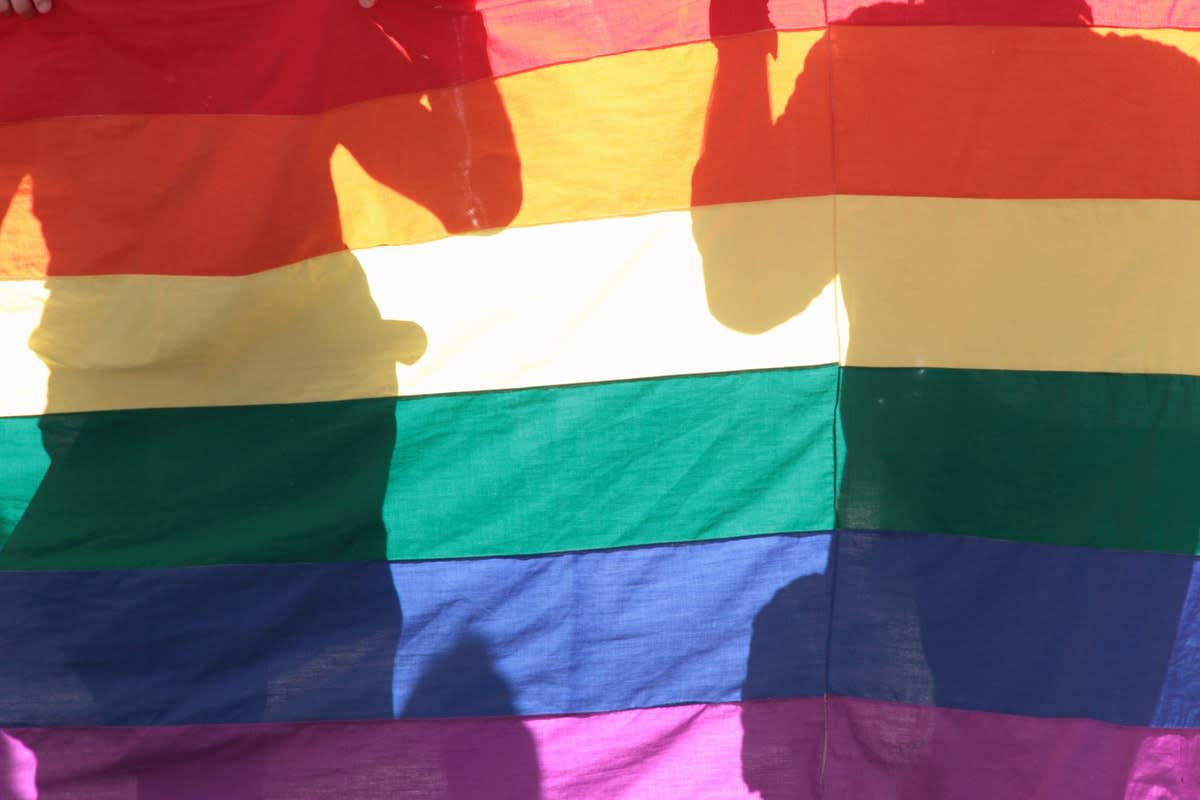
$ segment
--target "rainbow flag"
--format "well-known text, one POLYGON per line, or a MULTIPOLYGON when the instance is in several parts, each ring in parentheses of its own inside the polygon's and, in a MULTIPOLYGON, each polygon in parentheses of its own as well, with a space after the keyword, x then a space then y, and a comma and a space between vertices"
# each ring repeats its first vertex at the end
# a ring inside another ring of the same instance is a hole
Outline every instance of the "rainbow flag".
POLYGON ((380 0, 369 10, 350 0, 60 0, 36 20, 0 17, 0 797, 16 800, 388 800, 1200 798, 1200 1, 1077 0, 380 0))

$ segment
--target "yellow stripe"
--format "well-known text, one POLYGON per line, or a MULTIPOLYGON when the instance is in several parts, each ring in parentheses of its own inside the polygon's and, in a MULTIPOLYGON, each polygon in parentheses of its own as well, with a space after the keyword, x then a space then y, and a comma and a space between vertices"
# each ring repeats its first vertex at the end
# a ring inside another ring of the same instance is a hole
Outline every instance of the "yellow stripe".
POLYGON ((0 282, 0 362, 7 366, 0 416, 114 408, 274 403, 467 391, 827 363, 838 358, 850 365, 1200 374, 1200 273, 1193 263, 1200 252, 1200 202, 1159 200, 981 200, 844 196, 836 198, 841 309, 832 295, 833 198, 804 198, 526 228, 325 257, 251 276, 235 278, 119 276, 0 282))
MULTIPOLYGON (((704 42, 656 50, 632 52, 521 73, 498 80, 497 86, 513 130, 520 162, 521 206, 511 225, 526 226, 685 209, 693 205, 693 172, 700 155, 716 62, 716 49, 704 42)), ((429 210, 372 175, 350 148, 337 146, 329 162, 339 205, 341 229, 349 246, 359 248, 382 243, 412 243, 446 236, 444 227, 429 210)), ((776 116, 782 113, 813 48, 821 42, 823 30, 782 33, 777 57, 771 60, 766 78, 776 116)), ((825 97, 809 113, 815 129, 795 139, 817 166, 793 182, 796 194, 820 194, 829 191, 828 140, 825 97)), ((393 155, 395 144, 378 132, 406 98, 388 98, 342 109, 332 129, 373 131, 378 149, 393 155)), ((735 188, 752 196, 758 184, 749 176, 735 188)), ((761 46, 751 38, 740 45, 761 54, 761 46)), ((432 132, 439 140, 460 133, 432 132)), ((429 180, 444 181, 444 176, 435 174, 429 180)), ((482 91, 470 85, 464 91, 482 91)))
POLYGON ((256 275, 233 278, 112 276, 0 282, 0 362, 6 365, 6 390, 0 394, 0 416, 118 408, 259 404, 498 389, 655 376, 832 363, 837 360, 831 238, 812 231, 832 231, 832 197, 706 208, 701 210, 542 226, 322 257, 256 275), (781 275, 793 298, 805 294, 804 309, 749 335, 720 322, 715 313, 744 320, 747 309, 761 306, 761 287, 731 284, 709 300, 697 237, 710 243, 710 255, 737 243, 742 267, 770 279, 764 286, 779 297, 781 275), (773 231, 750 249, 736 242, 734 232, 773 231))
POLYGON ((926 198, 842 197, 838 198, 838 270, 845 306, 844 363, 855 365, 1200 374, 1200 202, 1161 200, 976 200, 926 198))

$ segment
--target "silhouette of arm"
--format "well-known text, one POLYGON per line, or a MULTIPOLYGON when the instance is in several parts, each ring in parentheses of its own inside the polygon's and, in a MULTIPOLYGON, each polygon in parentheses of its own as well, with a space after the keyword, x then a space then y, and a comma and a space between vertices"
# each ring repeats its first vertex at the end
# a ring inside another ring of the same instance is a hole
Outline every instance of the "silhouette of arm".
MULTIPOLYGON (((444 37, 427 55, 403 39, 405 30, 388 31, 387 17, 381 17, 384 32, 403 45, 409 61, 397 50, 397 68, 429 70, 431 85, 447 87, 430 90, 423 98, 408 95, 374 103, 338 133, 341 142, 370 175, 429 209, 451 233, 501 227, 510 223, 521 206, 522 195, 519 160, 511 124, 486 58, 487 34, 480 14, 461 2, 458 7, 444 6, 431 12, 434 26, 427 19, 421 35, 444 37), (457 63, 444 63, 447 52, 454 54, 457 63)), ((391 24, 401 28, 404 19, 398 16, 391 24)))
POLYGON ((710 10, 710 26, 718 57, 705 123, 702 151, 693 176, 693 205, 757 198, 746 195, 746 170, 765 174, 773 168, 770 161, 776 150, 768 77, 768 59, 776 53, 777 37, 763 6, 762 19, 757 20, 739 13, 743 7, 733 0, 713 0, 710 10), (752 36, 734 36, 739 33, 756 30, 760 31, 752 36))
POLYGON ((358 163, 374 178, 421 204, 436 216, 451 233, 503 227, 513 220, 521 204, 520 164, 510 124, 497 89, 489 80, 466 86, 436 91, 428 97, 428 107, 413 98, 403 98, 378 105, 374 119, 362 119, 340 131, 340 139, 358 163), (380 136, 381 128, 390 135, 380 136))
POLYGON ((775 121, 771 104, 768 65, 778 43, 763 3, 756 12, 749 0, 713 0, 709 19, 718 55, 703 135, 701 155, 694 170, 692 188, 693 234, 703 259, 705 286, 710 313, 727 327, 749 334, 763 333, 801 313, 832 281, 832 218, 819 229, 803 222, 823 218, 811 203, 803 210, 804 219, 792 216, 797 207, 765 206, 759 201, 832 193, 826 42, 816 42, 784 115, 775 121), (705 207, 734 203, 754 204, 735 209, 716 210, 705 207))

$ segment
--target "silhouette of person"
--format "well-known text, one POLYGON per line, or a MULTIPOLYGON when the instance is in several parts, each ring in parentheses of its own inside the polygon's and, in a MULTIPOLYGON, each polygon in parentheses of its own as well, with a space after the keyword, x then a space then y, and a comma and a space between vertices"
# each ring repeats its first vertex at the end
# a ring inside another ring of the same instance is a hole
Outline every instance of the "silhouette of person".
MULTIPOLYGON (((257 624, 283 648, 296 641, 321 641, 321 651, 272 653, 244 630, 223 645, 232 662, 217 670, 189 661, 187 632, 216 635, 241 613, 236 604, 254 592, 225 572, 222 587, 206 584, 205 570, 177 570, 170 580, 122 583, 120 570, 53 577, 66 596, 20 600, 1 632, 23 640, 2 643, 11 687, 57 679, 87 687, 6 704, 6 724, 146 724, 127 715, 152 697, 166 709, 176 704, 152 683, 157 669, 173 673, 180 692, 225 692, 238 721, 290 719, 291 702, 322 682, 355 681, 359 690, 350 717, 391 717, 391 671, 402 618, 391 579, 382 509, 395 442, 396 362, 419 359, 425 338, 418 324, 383 321, 361 268, 347 249, 330 163, 335 148, 343 146, 374 179, 424 206, 451 233, 504 227, 521 205, 520 163, 507 115, 487 65, 487 32, 472 0, 447 3, 389 1, 349 16, 336 4, 315 4, 327 18, 318 20, 276 2, 240 3, 237 25, 221 24, 222 50, 214 52, 211 8, 129 7, 126 26, 89 18, 86 5, 60 4, 50 14, 77 36, 103 36, 110 47, 151 70, 175 57, 204 60, 262 46, 256 33, 275 25, 329 26, 329 36, 348 34, 374 48, 362 61, 421 74, 417 82, 449 89, 396 97, 360 113, 328 115, 287 142, 289 157, 271 196, 240 198, 238 186, 212 184, 204 165, 221 160, 222 149, 254 142, 180 143, 186 157, 123 174, 112 165, 140 163, 119 135, 103 143, 32 125, 24 148, 0 161, 0 198, 31 178, 33 208, 49 253, 47 303, 31 344, 50 367, 47 409, 39 424, 51 465, 0 556, 0 565, 90 568, 262 563, 315 541, 324 543, 327 561, 365 561, 352 583, 339 568, 307 572, 303 591, 284 592, 257 624), (179 252, 199 249, 216 264, 241 260, 262 236, 308 255, 335 254, 324 273, 302 276, 255 308, 231 305, 224 317, 190 327, 153 305, 122 304, 118 313, 79 314, 89 300, 56 276, 156 271, 138 229, 180 230, 179 252), (303 368, 316 380, 332 371, 372 388, 366 400, 300 405, 93 411, 106 385, 189 362, 239 358, 223 337, 248 331, 256 337, 299 337, 310 345, 303 368), (145 334, 126 361, 88 349, 107 324, 145 334), (217 246, 194 238, 206 225, 230 227, 217 246), (200 218, 176 219, 175 191, 200 218), (103 231, 108 248, 91 247, 82 231, 103 231), (483 75, 462 75, 465 63, 483 75), (484 79, 464 88, 465 77, 484 79)), ((223 798, 250 798, 261 792, 253 762, 218 778, 223 798)), ((142 798, 176 797, 179 787, 145 764, 138 785, 142 798)), ((38 67, 52 74, 56 50, 48 50, 38 67)), ((312 52, 309 70, 323 70, 322 53, 312 52)), ((145 118, 128 117, 121 125, 148 124, 145 118)), ((294 63, 294 54, 279 53, 279 63, 294 63)))
MULTIPOLYGON (((839 118, 840 169, 865 170, 853 160, 872 135, 895 141, 896 163, 871 163, 882 185, 899 186, 924 166, 953 157, 958 189, 969 198, 973 179, 985 166, 1011 162, 1011 172, 1071 187, 1085 170, 1104 176, 1106 160, 1117 154, 1145 165, 1145 173, 1164 183, 1165 196, 1183 196, 1197 171, 1179 162, 1197 155, 1190 133, 1170 124, 1170 108, 1200 95, 1200 66, 1178 50, 1134 37, 1101 35, 1085 28, 1091 12, 1077 0, 1039 4, 1039 23, 1075 26, 1069 55, 1032 50, 1007 85, 995 86, 988 110, 973 116, 975 149, 968 148, 954 117, 926 113, 962 95, 936 76, 959 74, 970 66, 945 65, 945 57, 971 58, 962 52, 904 53, 889 74, 869 49, 882 38, 834 31, 839 64, 858 71, 843 80, 875 80, 879 85, 856 86, 858 119, 839 118), (1046 137, 1064 137, 1057 161, 1012 135, 1021 97, 1035 78, 1051 94, 1054 118, 1028 122, 1025 127, 1046 137), (1087 89, 1089 76, 1132 75, 1122 94, 1149 83, 1170 88, 1138 104, 1115 104, 1087 89), (1115 106, 1124 117, 1123 131, 1138 127, 1145 135, 1134 141, 1099 124, 1099 108, 1115 106)), ((1048 438, 1079 444, 1090 438, 1065 415, 1038 422, 1054 398, 1037 397, 1035 381, 1017 392, 1002 387, 981 371, 909 370, 904 373, 854 368, 843 375, 842 414, 847 436, 844 480, 838 502, 839 524, 849 527, 911 529, 934 514, 943 530, 959 530, 966 516, 986 527, 1007 506, 998 492, 1036 502, 1022 517, 1049 532, 1082 519, 1112 527, 1114 519, 1135 529, 1153 507, 1153 516, 1172 531, 1146 540, 1195 543, 1195 497, 1170 478, 1156 483, 1133 511, 1103 501, 1128 495, 1113 490, 1128 477, 1124 470, 1112 465, 1068 476, 1067 467, 1079 467, 1077 448, 1048 448, 1038 458, 994 465, 999 472, 954 484, 969 492, 951 504, 939 497, 947 475, 930 474, 921 451, 903 447, 914 431, 927 431, 945 457, 938 463, 957 473, 970 457, 1009 437, 1005 427, 1040 426, 1048 438), (962 406, 987 408, 1001 423, 985 432, 956 417, 935 392, 950 381, 972 396, 962 406), (1055 483, 1056 493, 1026 490, 1055 483)), ((834 188, 829 117, 829 35, 812 48, 783 114, 774 122, 767 87, 767 64, 773 41, 768 35, 716 39, 718 60, 701 156, 694 173, 693 204, 793 196, 797 186, 834 188)), ((782 252, 748 261, 720 240, 756 237, 779 240, 778 231, 723 231, 710 215, 696 214, 693 228, 703 256, 710 311, 727 326, 750 333, 765 331, 801 312, 833 278, 831 265, 798 263, 782 252)), ((849 326, 848 364, 903 336, 878 286, 851 270, 839 271, 849 326)), ((886 3, 859 8, 847 20, 856 24, 933 24, 983 8, 983 23, 1003 18, 1004 3, 977 4, 944 0, 922 4, 886 3)), ((731 19, 752 31, 768 25, 764 3, 757 22, 748 15, 749 4, 713 3, 714 34, 731 33, 731 19)), ((1196 462, 1193 433, 1184 442, 1156 441, 1181 467, 1196 462)), ((1118 418, 1109 436, 1136 438, 1135 421, 1118 418)), ((997 299, 963 295, 960 302, 983 310, 997 299)), ((871 231, 882 238, 901 232, 871 231)), ((824 227, 812 237, 831 235, 824 227)))
POLYGON ((799 625, 801 619, 827 618, 830 599, 829 577, 825 575, 808 575, 796 579, 778 591, 754 618, 746 676, 742 689, 742 773, 745 786, 765 799, 819 796, 819 779, 824 755, 810 746, 822 738, 806 730, 802 721, 781 727, 778 708, 769 700, 805 696, 809 687, 823 683, 824 675, 811 673, 824 668, 828 636, 824 627, 799 625))
MULTIPOLYGON (((51 368, 46 410, 53 412, 91 406, 88 393, 147 371, 168 371, 180 362, 236 360, 240 354, 223 340, 228 333, 239 347, 250 330, 255 338, 296 337, 310 345, 306 367, 316 380, 329 374, 350 375, 376 397, 396 394, 395 361, 413 361, 424 348, 423 332, 415 325, 383 324, 362 271, 350 254, 328 266, 328 274, 301 277, 287 286, 286 296, 260 298, 268 308, 230 308, 223 319, 197 323, 163 317, 160 308, 126 302, 118 313, 94 313, 71 285, 53 281, 59 275, 155 272, 156 264, 143 261, 138 228, 159 227, 181 230, 179 248, 188 248, 197 229, 229 222, 241 235, 223 238, 220 251, 203 244, 214 266, 239 258, 262 237, 297 241, 302 254, 336 253, 346 249, 329 160, 336 146, 344 146, 373 177, 427 207, 451 233, 502 227, 514 217, 521 203, 520 164, 500 94, 489 80, 468 91, 457 87, 422 98, 415 94, 371 107, 370 116, 329 116, 329 124, 308 126, 293 142, 279 194, 252 202, 252 224, 231 220, 248 214, 234 198, 237 187, 207 185, 203 168, 181 158, 175 175, 113 173, 108 162, 137 163, 119 137, 104 143, 31 133, 26 152, 7 153, 2 166, 8 189, 32 175, 33 207, 49 250, 49 298, 31 344, 51 368), (127 360, 91 350, 88 339, 103 339, 105 325, 143 334, 143 346, 130 334, 127 360), (170 201, 152 192, 130 191, 132 183, 149 181, 198 200, 189 207, 202 219, 172 219, 170 201), (79 229, 126 233, 118 245, 100 252, 79 235, 79 229), (395 131, 394 139, 377 136, 379 130, 395 131)), ((166 529, 161 514, 179 518, 179 508, 157 508, 160 497, 178 505, 189 462, 184 453, 163 450, 179 413, 203 428, 195 410, 161 411, 159 430, 147 430, 142 415, 53 414, 41 421, 52 474, 1 556, 19 563, 68 554, 74 544, 92 541, 117 514, 126 530, 108 544, 143 549, 166 529), (116 476, 123 464, 86 464, 75 481, 65 473, 67 464, 119 442, 124 464, 146 459, 135 475, 116 476), (171 493, 159 492, 154 481, 171 482, 171 493)), ((358 408, 353 425, 345 408, 298 407, 279 425, 254 433, 264 484, 217 485, 218 474, 198 483, 191 507, 240 505, 251 514, 264 497, 283 507, 279 489, 290 486, 312 529, 324 524, 346 527, 346 519, 378 520, 378 504, 366 498, 382 489, 393 426, 386 401, 374 417, 358 408), (290 474, 276 452, 303 424, 315 442, 322 431, 337 430, 341 442, 377 443, 378 484, 355 503, 370 512, 350 516, 308 491, 313 463, 299 464, 300 474, 290 474)), ((461 62, 486 63, 486 35, 481 16, 467 4, 386 3, 352 18, 375 35, 356 35, 382 52, 371 60, 404 70, 454 76, 461 68, 433 57, 450 50, 461 62), (405 36, 404 21, 417 13, 423 34, 447 40, 429 56, 405 36)), ((180 9, 167 16, 156 10, 130 11, 144 40, 126 43, 134 57, 153 65, 175 51, 202 53, 212 34, 204 30, 205 12, 180 9)), ((237 28, 245 38, 227 43, 228 50, 256 47, 254 29, 282 23, 275 4, 247 2, 237 28)), ((346 555, 362 558, 383 556, 383 537, 374 535, 375 548, 363 547, 364 532, 347 529, 356 538, 346 555)), ((270 553, 214 553, 222 560, 271 560, 270 553)), ((172 445, 210 450, 220 438, 172 445)), ((211 538, 213 524, 237 525, 227 519, 203 521, 204 538, 211 538)), ((175 547, 188 538, 175 520, 175 547)), ((54 15, 84 11, 60 5, 54 15)), ((241 460, 256 451, 239 450, 241 460)))
MULTIPOLYGON (((1027 48, 1021 68, 979 95, 988 108, 942 114, 962 99, 951 78, 972 74, 979 53, 880 51, 885 33, 836 26, 811 48, 783 114, 773 118, 767 68, 777 43, 766 4, 712 0, 709 18, 718 56, 700 159, 693 174, 693 206, 864 190, 841 183, 874 169, 878 194, 901 194, 928 165, 947 161, 956 196, 971 197, 977 176, 997 163, 1011 165, 1010 183, 1033 177, 1064 187, 1064 195, 1085 197, 1071 176, 1090 172, 1104 187, 1110 159, 1136 160, 1169 197, 1185 197, 1200 165, 1192 128, 1171 124, 1171 107, 1200 100, 1200 65, 1179 51, 1141 38, 1094 33, 1090 7, 1079 0, 1024 4, 1026 23, 1068 27, 1069 55, 1027 48), (830 91, 840 81, 854 82, 856 104, 852 109, 831 108, 830 91), (1033 118, 1019 102, 1029 93, 1034 80, 1053 115, 1033 118), (1104 126, 1098 110, 1116 107, 1130 125, 1104 126), (1014 130, 1058 142, 1058 148, 1031 148, 1014 130), (876 151, 862 143, 888 136, 894 146, 876 151)), ((1052 541, 1060 531, 1091 525, 1143 535, 1149 550, 1165 540, 1184 550, 1196 544, 1200 496, 1183 484, 1200 468, 1200 433, 1187 417, 1188 389, 1175 384, 1156 420, 1129 412, 1098 383, 1087 407, 1063 409, 1037 375, 964 370, 855 368, 842 372, 838 408, 845 437, 835 523, 841 529, 1029 535, 1052 541), (1014 454, 1009 440, 1015 433, 1044 445, 1036 452, 1014 454), (1113 463, 1112 452, 1141 452, 1140 463, 1113 463), (1018 515, 1024 530, 1007 528, 1018 515)), ((948 582, 933 558, 891 550, 885 540, 863 538, 837 570, 873 571, 881 580, 871 588, 883 610, 853 628, 858 651, 876 653, 909 691, 908 702, 953 707, 964 697, 952 679, 961 661, 1010 667, 994 677, 1008 686, 1038 685, 1038 666, 1004 662, 996 629, 1036 610, 1009 598, 984 596, 981 588, 948 582), (973 599, 953 607, 947 585, 973 599)), ((727 326, 748 333, 762 333, 803 311, 833 279, 832 264, 800 262, 793 253, 730 244, 740 240, 782 241, 779 229, 724 229, 712 214, 695 213, 692 228, 702 254, 710 312, 727 326)), ((931 0, 923 3, 880 3, 856 9, 844 22, 867 26, 1012 23, 1014 3, 931 0)), ((893 300, 877 284, 853 271, 838 269, 849 331, 847 364, 907 334, 885 310, 893 300)), ((877 735, 894 737, 877 751, 895 756, 899 796, 936 796, 937 787, 920 783, 946 743, 928 715, 914 713, 909 722, 877 735)), ((1158 576, 1163 599, 1139 637, 1144 688, 1164 679, 1176 621, 1187 589, 1188 569, 1158 576)), ((756 626, 746 687, 757 684, 766 646, 756 626)), ((1114 685, 1150 724, 1156 699, 1114 685)), ((792 795, 758 777, 765 800, 792 795)), ((747 717, 747 747, 766 735, 747 717)), ((998 298, 963 296, 960 303, 983 308, 998 298)), ((903 219, 898 220, 877 235, 903 237, 903 219)), ((830 225, 802 233, 814 238, 835 235, 830 225)), ((1019 308, 1008 321, 1020 325, 1019 308)))
POLYGON ((448 735, 431 742, 431 751, 419 753, 421 762, 411 767, 432 771, 423 780, 428 789, 421 797, 431 800, 535 800, 541 796, 541 776, 534 737, 516 716, 513 690, 497 671, 486 641, 474 635, 466 635, 454 648, 433 661, 415 685, 401 713, 402 718, 442 718, 456 715, 456 709, 470 709, 472 715, 486 715, 487 719, 480 722, 478 735, 469 739, 448 735))

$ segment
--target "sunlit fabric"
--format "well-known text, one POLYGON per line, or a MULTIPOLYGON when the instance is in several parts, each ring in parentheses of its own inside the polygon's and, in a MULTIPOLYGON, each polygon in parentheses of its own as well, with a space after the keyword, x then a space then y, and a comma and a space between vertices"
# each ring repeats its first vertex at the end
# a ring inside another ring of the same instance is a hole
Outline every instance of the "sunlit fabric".
POLYGON ((32 20, 0 15, 0 800, 733 800, 1200 799, 1200 140, 1200 0, 379 0, 368 10, 354 0, 59 0, 32 20))

